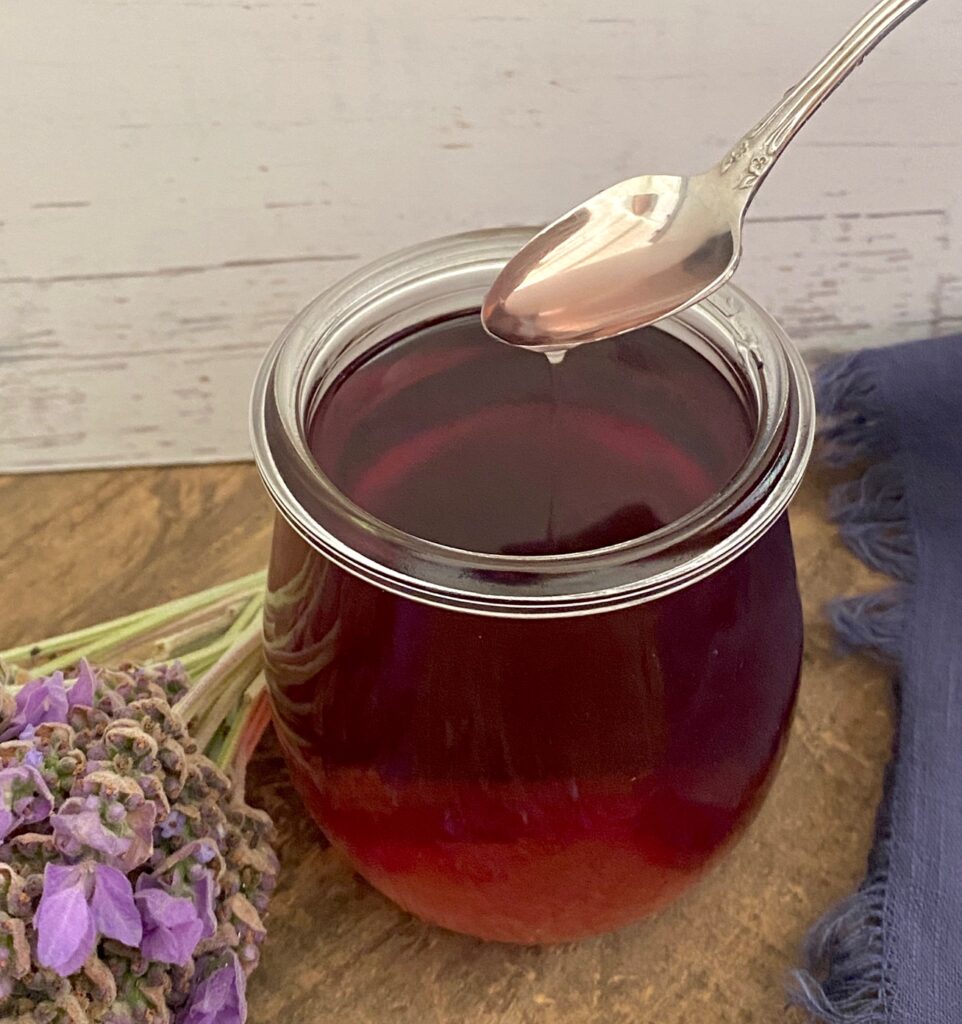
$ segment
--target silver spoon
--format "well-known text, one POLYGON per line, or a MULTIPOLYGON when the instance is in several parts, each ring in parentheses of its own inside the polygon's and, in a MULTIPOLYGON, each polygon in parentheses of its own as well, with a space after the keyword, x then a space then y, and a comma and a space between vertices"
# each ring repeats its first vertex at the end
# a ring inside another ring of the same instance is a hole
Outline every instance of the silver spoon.
POLYGON ((710 170, 695 176, 645 175, 629 179, 604 190, 543 229, 508 262, 488 292, 482 310, 482 322, 489 333, 508 343, 561 356, 566 349, 584 343, 608 338, 651 323, 691 305, 720 287, 733 273, 740 257, 742 223, 747 209, 764 178, 801 126, 876 44, 926 0, 881 0, 852 28, 842 41, 710 170))

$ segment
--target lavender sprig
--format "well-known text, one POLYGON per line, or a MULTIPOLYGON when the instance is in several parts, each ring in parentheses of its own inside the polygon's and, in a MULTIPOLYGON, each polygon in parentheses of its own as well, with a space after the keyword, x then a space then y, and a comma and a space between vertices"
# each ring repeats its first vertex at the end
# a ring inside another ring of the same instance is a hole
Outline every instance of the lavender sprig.
POLYGON ((243 777, 247 759, 266 720, 259 635, 262 574, 135 615, 0 654, 0 1023, 241 1024, 246 1018, 245 980, 256 965, 265 931, 262 918, 278 874, 269 818, 243 801, 243 777), (117 667, 92 667, 82 656, 92 649, 117 667))

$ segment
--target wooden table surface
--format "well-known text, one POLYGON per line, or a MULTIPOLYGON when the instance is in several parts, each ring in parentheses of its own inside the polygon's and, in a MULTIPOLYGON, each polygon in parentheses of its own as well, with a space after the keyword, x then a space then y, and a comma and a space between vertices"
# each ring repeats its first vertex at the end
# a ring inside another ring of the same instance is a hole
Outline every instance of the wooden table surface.
MULTIPOLYGON (((800 702, 784 764, 761 814, 733 853, 677 904, 650 921, 583 943, 544 949, 485 944, 427 926, 402 913, 362 882, 328 849, 324 849, 291 791, 273 742, 267 742, 251 771, 251 799, 276 815, 283 868, 261 966, 251 983, 251 1024, 555 1024, 745 1024, 803 1020, 797 1011, 786 1009, 783 984, 808 925, 856 884, 864 867, 891 734, 886 674, 861 658, 839 658, 819 608, 827 597, 872 587, 873 576, 844 551, 821 516, 825 479, 811 478, 793 508, 793 522, 808 631, 800 702)), ((232 578, 264 564, 269 540, 270 511, 252 466, 224 465, 216 467, 132 470, 0 478, 0 647, 101 620, 232 578)))

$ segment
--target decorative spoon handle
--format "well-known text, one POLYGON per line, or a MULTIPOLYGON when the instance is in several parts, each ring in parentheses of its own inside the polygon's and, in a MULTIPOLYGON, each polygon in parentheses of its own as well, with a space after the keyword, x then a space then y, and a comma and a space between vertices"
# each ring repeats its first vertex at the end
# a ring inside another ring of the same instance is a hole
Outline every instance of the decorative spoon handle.
POLYGON ((856 24, 828 55, 797 84, 788 91, 779 104, 741 139, 718 166, 719 175, 737 192, 743 192, 742 205, 747 207, 759 185, 795 134, 835 89, 861 62, 868 53, 903 20, 923 4, 926 0, 881 0, 856 24))

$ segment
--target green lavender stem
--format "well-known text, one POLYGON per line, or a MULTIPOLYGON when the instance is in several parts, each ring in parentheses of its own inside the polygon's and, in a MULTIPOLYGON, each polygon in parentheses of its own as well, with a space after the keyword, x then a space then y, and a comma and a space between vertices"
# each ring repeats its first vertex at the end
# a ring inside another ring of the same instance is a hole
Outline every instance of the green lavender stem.
POLYGON ((52 671, 98 651, 114 648, 120 651, 132 649, 146 637, 196 612, 230 602, 239 598, 256 598, 260 602, 267 575, 262 571, 152 608, 34 643, 29 643, 0 652, 0 661, 52 671))
POLYGON ((241 705, 216 751, 207 750, 221 769, 226 771, 233 764, 249 722, 256 708, 256 703, 266 688, 266 681, 262 672, 244 692, 241 698, 241 705))
POLYGON ((201 720, 212 713, 220 712, 218 720, 222 722, 231 705, 230 697, 235 701, 258 673, 262 662, 260 623, 254 623, 247 628, 208 671, 196 682, 175 707, 184 721, 201 720))

